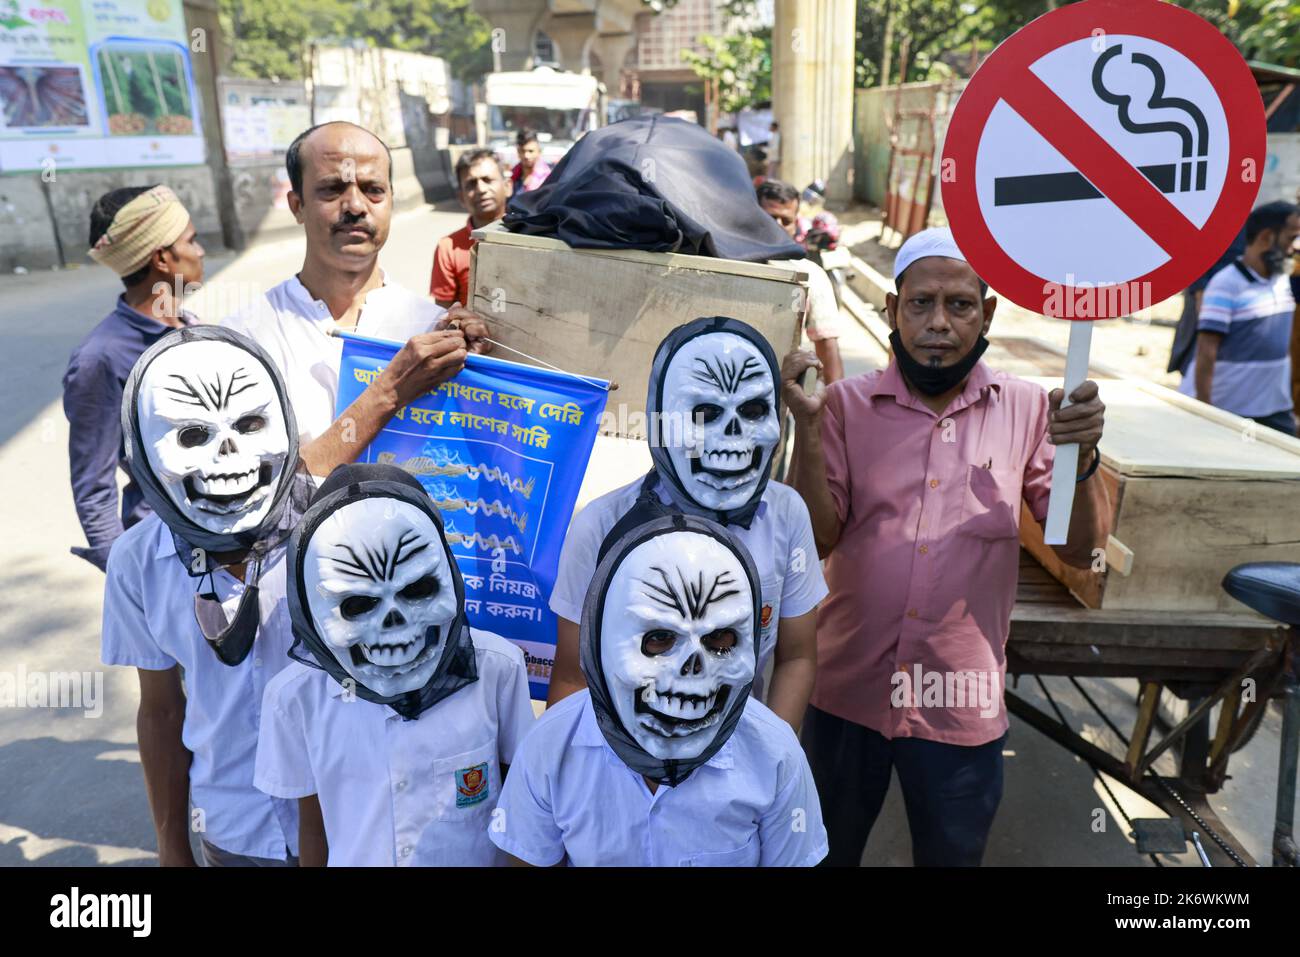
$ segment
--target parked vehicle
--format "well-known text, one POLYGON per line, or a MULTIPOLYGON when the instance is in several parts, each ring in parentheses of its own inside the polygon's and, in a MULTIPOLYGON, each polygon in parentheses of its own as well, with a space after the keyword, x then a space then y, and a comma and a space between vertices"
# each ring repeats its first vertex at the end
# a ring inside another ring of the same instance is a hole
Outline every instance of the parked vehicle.
POLYGON ((515 136, 522 128, 534 131, 542 148, 542 159, 553 166, 584 133, 599 126, 604 112, 604 87, 593 76, 572 73, 541 66, 529 71, 491 73, 485 78, 485 99, 480 140, 493 150, 508 169, 517 163, 515 136))

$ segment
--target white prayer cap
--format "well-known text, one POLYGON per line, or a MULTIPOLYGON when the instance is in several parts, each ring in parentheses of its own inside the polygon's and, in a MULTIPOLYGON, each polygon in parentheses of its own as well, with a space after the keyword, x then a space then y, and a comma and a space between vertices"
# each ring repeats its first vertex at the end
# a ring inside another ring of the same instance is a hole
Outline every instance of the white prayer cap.
POLYGON ((966 258, 958 247, 949 228, 927 228, 915 234, 903 243, 896 255, 893 274, 896 283, 901 274, 913 263, 919 259, 936 256, 967 262, 966 258))

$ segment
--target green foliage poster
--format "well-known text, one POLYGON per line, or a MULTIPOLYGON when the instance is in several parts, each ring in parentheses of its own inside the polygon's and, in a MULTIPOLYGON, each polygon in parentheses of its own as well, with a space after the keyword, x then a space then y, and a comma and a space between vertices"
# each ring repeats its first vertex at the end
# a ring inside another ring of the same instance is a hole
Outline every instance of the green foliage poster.
POLYGON ((146 165, 188 165, 204 162, 204 150, 190 58, 191 37, 186 30, 181 0, 0 0, 0 170, 112 167, 146 165))

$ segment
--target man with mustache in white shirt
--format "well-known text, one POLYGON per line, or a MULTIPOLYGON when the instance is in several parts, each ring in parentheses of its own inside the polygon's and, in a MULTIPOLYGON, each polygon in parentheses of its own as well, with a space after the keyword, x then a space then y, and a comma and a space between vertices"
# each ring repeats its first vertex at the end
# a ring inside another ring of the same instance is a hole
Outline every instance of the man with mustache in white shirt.
POLYGON ((342 342, 333 332, 344 331, 406 343, 389 366, 398 370, 427 367, 435 384, 459 373, 467 351, 489 352, 487 324, 476 313, 455 304, 448 310, 392 282, 380 267, 377 258, 388 237, 393 205, 392 164, 388 147, 374 134, 349 122, 330 122, 308 129, 296 138, 285 155, 290 184, 289 206, 306 235, 306 252, 302 271, 270 290, 252 306, 222 323, 251 337, 268 352, 283 375, 304 443, 320 438, 354 452, 368 444, 403 402, 391 386, 389 376, 380 376, 336 420, 335 413, 342 342))

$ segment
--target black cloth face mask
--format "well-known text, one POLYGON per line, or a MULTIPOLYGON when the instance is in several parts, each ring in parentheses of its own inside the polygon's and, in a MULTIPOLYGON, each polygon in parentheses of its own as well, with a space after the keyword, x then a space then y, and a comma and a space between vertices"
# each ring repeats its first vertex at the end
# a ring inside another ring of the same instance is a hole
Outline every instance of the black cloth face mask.
POLYGON ((1270 271, 1269 277, 1277 275, 1285 270, 1286 262, 1290 257, 1289 250, 1277 243, 1262 254, 1262 259, 1270 271))
POLYGON ((251 572, 248 576, 249 583, 239 601, 233 620, 228 619, 215 590, 195 593, 195 617, 204 638, 222 663, 231 667, 239 665, 250 652, 260 626, 260 603, 258 582, 260 578, 262 560, 260 554, 253 559, 251 572))
POLYGON ((965 380, 989 346, 988 341, 982 333, 975 344, 965 356, 956 363, 950 366, 936 367, 920 363, 904 348, 898 329, 894 329, 888 337, 901 372, 909 384, 925 395, 935 396, 944 394, 957 386, 965 380))

